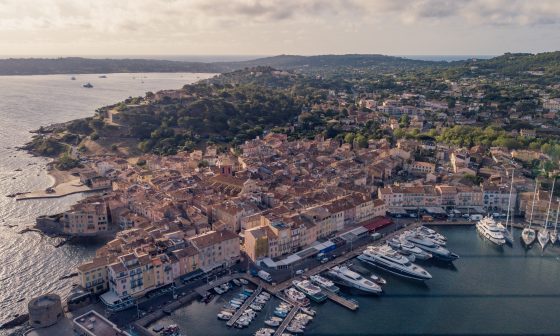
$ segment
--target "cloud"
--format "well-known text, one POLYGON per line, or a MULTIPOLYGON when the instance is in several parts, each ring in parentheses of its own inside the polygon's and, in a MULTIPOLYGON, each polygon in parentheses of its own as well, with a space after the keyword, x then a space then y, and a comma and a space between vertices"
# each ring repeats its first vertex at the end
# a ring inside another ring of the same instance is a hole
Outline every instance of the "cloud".
POLYGON ((560 23, 560 1, 556 0, 140 0, 82 0, 2 0, 0 4, 0 31, 90 29, 101 33, 136 32, 172 32, 176 30, 204 31, 210 29, 230 28, 283 23, 305 24, 311 22, 333 23, 333 22, 357 24, 374 20, 387 20, 412 24, 420 22, 425 23, 437 23, 447 20, 455 20, 470 25, 547 25, 560 23))
POLYGON ((518 26, 560 24, 560 1, 554 0, 411 0, 377 0, 363 2, 369 4, 368 8, 373 12, 377 10, 383 13, 397 16, 404 22, 408 23, 425 22, 438 22, 449 19, 462 21, 467 24, 474 25, 505 25, 518 26))

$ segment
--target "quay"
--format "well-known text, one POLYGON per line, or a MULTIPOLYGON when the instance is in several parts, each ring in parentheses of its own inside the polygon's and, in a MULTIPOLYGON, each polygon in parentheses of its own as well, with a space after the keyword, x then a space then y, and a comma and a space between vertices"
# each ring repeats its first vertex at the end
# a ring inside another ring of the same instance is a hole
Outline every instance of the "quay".
POLYGON ((278 328, 274 334, 274 336, 279 336, 283 334, 285 329, 286 329, 291 321, 295 316, 300 309, 300 305, 294 305, 290 312, 289 313, 278 328))
POLYGON ((40 190, 26 193, 22 193, 16 196, 16 200, 18 201, 36 199, 42 199, 59 198, 78 193, 89 192, 102 191, 110 188, 111 187, 92 188, 88 186, 81 183, 79 179, 75 179, 70 181, 62 183, 51 188, 55 191, 49 194, 46 190, 40 190))
POLYGON ((227 321, 226 325, 229 327, 233 326, 234 324, 248 307, 250 306, 257 296, 261 293, 262 289, 262 286, 259 286, 252 294, 241 306, 232 317, 231 319, 227 321))
POLYGON ((359 306, 355 301, 345 298, 333 292, 326 290, 325 293, 330 300, 340 305, 353 311, 358 310, 359 306))

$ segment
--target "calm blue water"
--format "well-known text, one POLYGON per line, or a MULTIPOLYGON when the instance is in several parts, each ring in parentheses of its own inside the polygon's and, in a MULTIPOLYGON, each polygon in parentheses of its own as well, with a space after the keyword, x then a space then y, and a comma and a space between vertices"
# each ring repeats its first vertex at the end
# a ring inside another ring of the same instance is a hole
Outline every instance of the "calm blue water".
POLYGON ((34 296, 51 291, 64 295, 70 287, 72 280, 57 281, 59 277, 72 271, 79 264, 93 255, 100 243, 85 247, 68 244, 61 248, 54 248, 51 241, 34 233, 18 234, 20 230, 35 223, 36 216, 61 212, 80 199, 82 195, 74 195, 54 200, 43 200, 17 201, 4 195, 13 193, 47 188, 52 182, 45 172, 46 159, 33 157, 14 148, 32 139, 29 131, 45 125, 93 115, 95 108, 123 100, 129 96, 143 95, 146 91, 179 88, 198 79, 210 76, 206 74, 111 74, 104 80, 95 75, 77 75, 77 80, 71 81, 70 76, 62 75, 36 76, 0 76, 0 266, 0 324, 12 314, 25 312, 27 301, 34 296), (95 87, 88 90, 80 86, 86 82, 91 82, 95 87))
MULTIPOLYGON (((381 297, 355 296, 360 305, 359 311, 352 312, 331 302, 312 307, 319 312, 313 322, 307 327, 305 335, 412 335, 416 334, 445 335, 508 334, 523 335, 560 334, 560 324, 558 316, 558 305, 560 301, 560 247, 548 248, 542 257, 539 247, 526 252, 517 241, 514 247, 498 248, 479 238, 473 227, 436 228, 448 237, 448 247, 462 256, 451 268, 429 262, 423 264, 434 277, 424 285, 400 279, 388 274, 380 273, 388 282, 381 297)), ((264 326, 262 321, 266 314, 260 314, 258 319, 250 328, 239 331, 227 328, 224 322, 216 320, 216 315, 226 300, 220 298, 209 304, 195 302, 177 311, 171 316, 162 320, 163 324, 177 323, 190 336, 244 334, 253 334, 256 329, 264 326)), ((267 308, 272 311, 273 305, 269 304, 267 308)))

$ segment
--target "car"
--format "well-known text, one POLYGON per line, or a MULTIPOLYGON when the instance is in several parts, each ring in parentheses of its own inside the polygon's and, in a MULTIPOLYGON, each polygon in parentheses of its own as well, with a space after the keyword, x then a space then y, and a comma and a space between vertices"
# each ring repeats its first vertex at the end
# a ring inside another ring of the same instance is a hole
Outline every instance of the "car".
POLYGON ((304 271, 300 269, 296 271, 295 274, 297 275, 301 275, 305 272, 304 271))
POLYGON ((323 264, 329 261, 329 259, 325 257, 326 258, 321 259, 321 264, 323 264))

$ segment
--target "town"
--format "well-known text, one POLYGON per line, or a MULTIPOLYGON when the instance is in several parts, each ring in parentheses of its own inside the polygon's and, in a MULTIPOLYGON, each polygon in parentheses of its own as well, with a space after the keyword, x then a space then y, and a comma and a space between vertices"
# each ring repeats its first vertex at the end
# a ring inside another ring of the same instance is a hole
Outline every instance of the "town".
MULTIPOLYGON (((319 89, 317 95, 323 97, 303 106, 291 125, 250 132, 228 144, 215 137, 203 142, 195 130, 182 133, 171 118, 150 134, 148 139, 139 143, 140 155, 127 155, 126 141, 137 128, 135 117, 147 109, 167 109, 172 106, 196 104, 203 92, 226 86, 225 91, 210 92, 211 97, 226 95, 228 84, 232 79, 250 82, 264 78, 270 83, 277 80, 300 81, 295 73, 263 67, 215 77, 208 83, 152 93, 97 110, 96 117, 79 127, 95 132, 73 134, 79 122, 55 127, 47 136, 47 141, 71 141, 71 150, 58 159, 71 166, 56 169, 68 169, 79 178, 80 184, 98 191, 59 215, 38 217, 36 227, 46 232, 73 238, 112 237, 91 260, 77 266, 77 295, 68 297, 69 307, 78 299, 88 303, 99 297, 107 312, 114 313, 138 306, 138 302, 157 293, 165 293, 198 280, 236 272, 251 274, 255 278, 264 271, 267 283, 280 284, 337 257, 335 250, 349 252, 365 243, 378 232, 385 234, 415 224, 474 224, 485 216, 511 220, 520 229, 528 223, 550 227, 558 216, 557 200, 552 207, 551 183, 558 171, 557 114, 560 110, 560 99, 551 97, 547 92, 560 89, 553 86, 519 101, 511 97, 501 105, 486 99, 492 89, 480 77, 441 82, 437 90, 428 90, 420 84, 394 82, 401 88, 368 91, 364 86, 349 91, 319 89), (168 145, 178 138, 186 143, 179 150, 168 145), (113 141, 110 150, 98 150, 108 140, 113 141)), ((510 82, 495 81, 502 90, 512 89, 510 82)))

